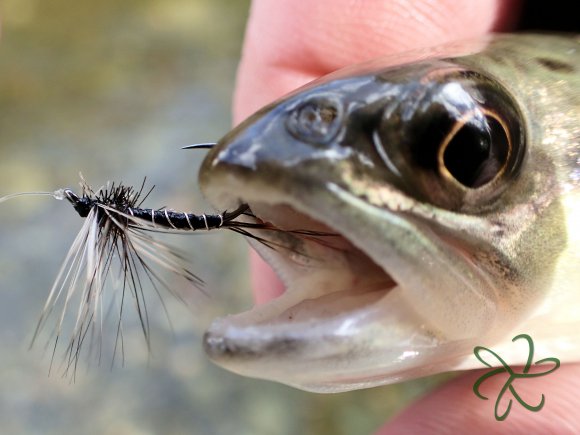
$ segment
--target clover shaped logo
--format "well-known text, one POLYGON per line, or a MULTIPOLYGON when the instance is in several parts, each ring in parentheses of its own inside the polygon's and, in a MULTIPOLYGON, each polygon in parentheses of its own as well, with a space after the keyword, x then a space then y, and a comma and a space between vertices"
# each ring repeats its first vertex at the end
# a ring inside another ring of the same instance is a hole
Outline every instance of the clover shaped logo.
POLYGON ((553 362, 554 366, 550 369, 543 372, 533 373, 528 373, 532 365, 534 350, 534 346, 532 338, 526 334, 519 334, 512 339, 512 343, 520 339, 524 339, 528 342, 529 350, 527 361, 523 369, 522 373, 515 373, 499 355, 490 349, 480 346, 474 347, 474 354, 478 360, 488 367, 492 368, 492 364, 487 363, 481 355, 481 351, 487 351, 497 359, 502 366, 494 369, 483 375, 476 381, 473 387, 474 392, 480 399, 489 400, 479 392, 479 387, 485 380, 501 373, 509 373, 510 376, 502 388, 499 394, 495 404, 494 414, 497 421, 504 421, 510 413, 513 401, 510 399, 506 410, 503 414, 499 415, 499 405, 503 396, 508 389, 518 402, 524 407, 530 411, 537 412, 541 410, 545 403, 545 397, 542 393, 540 402, 536 405, 530 405, 521 398, 516 391, 513 385, 515 379, 539 377, 544 376, 553 372, 559 368, 560 364, 560 360, 554 357, 546 358, 537 361, 533 364, 539 365, 548 362, 553 362))

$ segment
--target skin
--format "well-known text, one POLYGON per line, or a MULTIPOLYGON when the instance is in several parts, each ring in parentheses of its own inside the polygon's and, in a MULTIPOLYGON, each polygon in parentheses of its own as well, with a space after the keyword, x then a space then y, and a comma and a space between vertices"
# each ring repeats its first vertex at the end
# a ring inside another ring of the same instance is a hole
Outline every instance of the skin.
MULTIPOLYGON (((238 78, 234 107, 234 119, 236 124, 267 103, 317 77, 347 65, 384 55, 476 36, 495 31, 508 31, 516 25, 520 6, 518 1, 489 0, 465 3, 444 0, 388 1, 319 0, 314 5, 310 2, 255 0, 252 6, 238 78)), ((538 413, 530 413, 516 403, 508 419, 501 423, 495 421, 492 414, 494 395, 503 386, 503 379, 490 379, 485 391, 489 392, 490 402, 483 402, 472 393, 473 382, 485 371, 471 371, 455 379, 418 401, 381 429, 379 434, 420 432, 456 433, 468 430, 479 432, 502 429, 502 433, 544 432, 572 433, 573 427, 580 427, 580 415, 573 409, 572 398, 580 385, 580 365, 562 366, 554 375, 519 384, 517 391, 532 404, 541 392, 546 396, 546 406, 538 413)), ((282 285, 268 265, 252 253, 253 284, 257 303, 268 301, 282 292, 282 285)))

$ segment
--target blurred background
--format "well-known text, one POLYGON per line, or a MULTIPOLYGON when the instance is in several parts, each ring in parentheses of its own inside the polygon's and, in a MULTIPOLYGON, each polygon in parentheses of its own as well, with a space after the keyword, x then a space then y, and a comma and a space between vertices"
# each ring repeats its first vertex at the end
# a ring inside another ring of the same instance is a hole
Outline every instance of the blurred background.
MULTIPOLYGON (((139 0, 78 2, 74 0, 4 0, 1 5, 2 33, 0 44, 0 194, 70 187, 78 191, 79 170, 95 188, 111 180, 139 186, 145 175, 156 188, 145 205, 195 211, 210 210, 197 191, 196 176, 204 151, 181 151, 181 145, 216 140, 230 128, 230 102, 249 4, 247 0, 139 0)), ((34 348, 28 349, 40 311, 68 249, 83 222, 68 204, 46 197, 23 197, 0 204, 0 432, 14 434, 328 434, 370 433, 411 400, 440 381, 435 378, 369 390, 333 395, 310 394, 269 382, 239 377, 212 365, 201 350, 201 335, 212 318, 249 308, 252 304, 247 272, 246 243, 228 232, 213 233, 211 237, 169 237, 164 241, 181 247, 191 260, 193 270, 206 281, 212 300, 195 302, 191 308, 166 298, 173 329, 152 294, 148 308, 152 325, 152 352, 148 354, 136 315, 129 304, 124 316, 125 362, 112 368, 109 360, 81 362, 74 382, 55 370, 48 376, 51 351, 42 345, 51 337, 45 334, 34 348)))

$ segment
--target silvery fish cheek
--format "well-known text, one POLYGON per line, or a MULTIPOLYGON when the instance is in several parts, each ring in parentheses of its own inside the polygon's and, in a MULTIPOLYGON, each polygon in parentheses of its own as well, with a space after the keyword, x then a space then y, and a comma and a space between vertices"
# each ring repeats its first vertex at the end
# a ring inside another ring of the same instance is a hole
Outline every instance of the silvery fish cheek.
POLYGON ((244 375, 274 380, 311 391, 336 392, 385 384, 439 372, 481 367, 473 355, 474 346, 493 346, 509 364, 525 363, 528 354, 513 349, 514 332, 532 335, 538 351, 569 361, 580 360, 580 346, 575 338, 580 327, 580 294, 577 290, 580 236, 580 44, 577 36, 497 35, 378 60, 341 70, 309 84, 256 113, 224 137, 205 159, 199 178, 206 197, 219 209, 230 209, 247 202, 257 220, 285 230, 302 228, 334 234, 323 238, 281 231, 259 233, 271 246, 249 240, 280 276, 287 288, 283 295, 250 311, 214 321, 205 335, 205 347, 211 358, 223 367, 244 375))

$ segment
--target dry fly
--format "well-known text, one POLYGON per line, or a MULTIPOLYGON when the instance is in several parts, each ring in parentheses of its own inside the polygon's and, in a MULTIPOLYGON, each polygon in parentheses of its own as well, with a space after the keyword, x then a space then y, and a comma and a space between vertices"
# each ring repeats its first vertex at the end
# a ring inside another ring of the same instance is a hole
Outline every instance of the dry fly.
MULTIPOLYGON (((67 200, 85 221, 68 252, 51 289, 34 332, 31 345, 35 342, 50 318, 56 317, 51 336, 55 337, 52 347, 51 368, 60 342, 65 342, 64 368, 63 375, 75 374, 84 344, 89 341, 88 357, 95 351, 100 362, 102 353, 103 321, 111 307, 103 307, 103 298, 109 281, 113 281, 118 311, 113 358, 119 353, 124 361, 123 328, 123 309, 130 299, 136 310, 148 350, 150 350, 150 325, 144 288, 146 280, 152 286, 159 299, 168 319, 170 319, 162 299, 162 288, 178 299, 184 300, 162 277, 156 270, 166 269, 182 278, 193 286, 204 292, 202 279, 190 271, 185 256, 174 248, 155 239, 154 233, 181 233, 224 228, 253 239, 272 248, 292 248, 276 245, 252 233, 252 230, 281 230, 255 218, 247 204, 241 204, 237 209, 219 214, 194 214, 163 208, 158 209, 142 208, 143 203, 154 188, 145 189, 145 179, 139 189, 121 184, 111 183, 94 191, 81 176, 81 194, 77 195, 69 187, 52 192, 29 192, 10 195, 0 198, 0 202, 22 195, 48 195, 60 200, 67 200), (65 321, 73 310, 73 326, 69 333, 65 332, 65 321), (75 311, 71 308, 74 296, 81 301, 75 311)), ((290 231, 308 238, 315 238, 328 234, 307 230, 290 231)), ((209 143, 188 148, 206 148, 209 143)))

